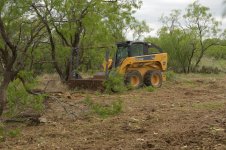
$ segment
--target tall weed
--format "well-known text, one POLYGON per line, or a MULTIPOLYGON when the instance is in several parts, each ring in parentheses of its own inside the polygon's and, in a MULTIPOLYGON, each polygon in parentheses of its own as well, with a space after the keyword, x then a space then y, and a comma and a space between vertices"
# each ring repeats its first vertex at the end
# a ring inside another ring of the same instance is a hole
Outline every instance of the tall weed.
POLYGON ((122 101, 120 100, 114 101, 112 104, 108 105, 104 105, 97 103, 93 102, 89 97, 86 97, 86 99, 84 101, 85 104, 89 106, 94 113, 103 118, 110 117, 108 116, 113 116, 119 114, 122 110, 122 101))
POLYGON ((118 92, 122 92, 127 90, 127 89, 124 83, 124 76, 120 74, 115 70, 112 70, 109 75, 108 79, 104 82, 105 90, 105 92, 109 93, 118 92))

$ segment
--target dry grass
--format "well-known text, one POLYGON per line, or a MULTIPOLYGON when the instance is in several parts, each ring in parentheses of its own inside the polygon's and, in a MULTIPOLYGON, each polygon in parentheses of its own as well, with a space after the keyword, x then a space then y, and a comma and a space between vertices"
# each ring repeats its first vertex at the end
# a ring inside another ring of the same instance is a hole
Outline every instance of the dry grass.
POLYGON ((210 110, 214 110, 221 109, 225 107, 225 101, 212 101, 208 102, 196 103, 192 105, 193 108, 198 109, 210 110))
POLYGON ((39 89, 43 90, 47 92, 64 92, 68 91, 68 89, 67 85, 66 85, 61 81, 59 76, 57 75, 59 74, 44 74, 42 75, 37 77, 37 78, 39 85, 37 85, 37 89, 39 89))
POLYGON ((212 58, 204 57, 200 63, 200 66, 210 66, 214 68, 216 67, 221 70, 224 71, 226 69, 226 65, 224 64, 226 64, 226 60, 222 59, 217 59, 219 60, 212 58))

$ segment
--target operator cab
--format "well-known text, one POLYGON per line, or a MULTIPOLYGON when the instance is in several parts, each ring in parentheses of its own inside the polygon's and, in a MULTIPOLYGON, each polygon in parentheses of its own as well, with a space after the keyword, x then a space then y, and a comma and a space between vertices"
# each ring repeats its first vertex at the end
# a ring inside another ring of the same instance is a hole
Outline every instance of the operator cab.
POLYGON ((146 55, 150 55, 160 53, 162 53, 162 49, 155 45, 155 44, 144 42, 134 42, 129 41, 125 42, 122 42, 117 44, 117 50, 115 58, 115 67, 119 66, 122 62, 122 61, 128 57, 133 57, 146 55))

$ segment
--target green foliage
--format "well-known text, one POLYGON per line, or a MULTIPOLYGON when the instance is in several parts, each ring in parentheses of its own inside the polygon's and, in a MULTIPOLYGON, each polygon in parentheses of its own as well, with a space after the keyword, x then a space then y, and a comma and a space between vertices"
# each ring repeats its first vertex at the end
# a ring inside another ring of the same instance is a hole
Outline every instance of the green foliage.
POLYGON ((127 89, 124 83, 124 76, 118 73, 117 70, 112 70, 109 74, 109 78, 104 82, 105 90, 107 93, 118 92, 122 92, 126 90, 127 89))
POLYGON ((192 35, 188 34, 184 34, 184 32, 183 31, 179 29, 175 29, 169 33, 168 29, 164 27, 159 31, 159 38, 157 39, 150 37, 145 39, 145 41, 156 43, 158 45, 166 52, 168 53, 168 67, 177 72, 187 72, 191 64, 190 63, 190 59, 189 59, 192 53, 192 46, 190 42, 192 42, 192 38, 191 40, 192 35))
POLYGON ((139 21, 134 21, 134 23, 133 23, 131 28, 134 30, 133 37, 134 40, 137 41, 141 40, 143 34, 146 33, 150 32, 151 30, 149 26, 147 25, 145 21, 137 22, 139 21))
MULTIPOLYGON (((226 64, 225 66, 226 62, 226 59, 217 59, 208 57, 204 57, 202 60, 201 64, 200 65, 200 66, 204 66, 208 67, 217 68, 220 70, 222 71, 220 72, 225 72, 226 68, 226 64)), ((201 68, 203 67, 199 67, 199 69, 201 68)))
MULTIPOLYGON (((6 39, 1 36, 0 41, 0 48, 6 51, 5 55, 0 58, 5 60, 5 59, 9 62, 12 56, 15 56, 15 59, 13 64, 12 71, 24 69, 25 67, 29 67, 30 63, 34 61, 32 52, 34 47, 35 49, 37 45, 42 39, 39 37, 45 37, 41 35, 43 35, 42 28, 37 19, 32 15, 30 15, 34 13, 30 7, 33 2, 32 0, 6 0, 2 1, 4 2, 1 1, 0 7, 0 11, 2 23, 4 27, 3 31, 7 33, 7 37, 10 42, 16 47, 13 55, 9 47, 4 44, 6 39)), ((6 62, 4 60, 4 65, 5 67, 6 66, 6 62)), ((2 69, 4 70, 4 67, 2 69)), ((10 69, 12 68, 7 68, 10 69)))
POLYGON ((222 30, 218 26, 222 23, 215 19, 211 13, 209 8, 200 4, 199 1, 195 1, 187 7, 186 12, 183 17, 187 23, 188 28, 188 32, 192 33, 194 34, 193 38, 197 40, 196 41, 193 45, 196 58, 194 59, 195 63, 195 68, 197 68, 207 50, 211 48, 213 46, 219 44, 219 34, 222 30))
MULTIPOLYGON (((168 67, 177 72, 189 73, 189 72, 198 68, 201 61, 203 57, 207 51, 214 47, 214 45, 219 45, 220 41, 219 34, 221 32, 219 28, 220 22, 216 21, 216 20, 212 15, 209 8, 202 5, 197 1, 196 1, 188 5, 184 14, 181 14, 182 10, 174 10, 167 16, 160 17, 163 25, 159 32, 159 40, 151 37, 145 40, 150 42, 154 41, 167 52, 169 57, 168 67), (185 23, 185 26, 180 26, 185 23)), ((221 50, 220 54, 219 57, 224 57, 221 55, 224 55, 221 50)))
MULTIPOLYGON (((111 3, 113 2, 108 3, 101 0, 82 1, 78 0, 70 0, 44 1, 39 0, 35 1, 35 5, 44 5, 48 6, 45 8, 52 8, 48 10, 42 8, 38 8, 38 9, 42 16, 46 16, 48 25, 52 30, 57 32, 52 32, 52 36, 54 37, 54 42, 56 45, 56 58, 57 62, 60 67, 61 71, 65 73, 67 69, 67 65, 71 54, 71 47, 79 47, 79 60, 81 65, 77 68, 80 71, 99 70, 99 67, 103 60, 105 52, 105 49, 103 50, 97 47, 106 47, 107 50, 112 47, 117 42, 126 40, 125 31, 128 27, 141 31, 140 27, 146 23, 144 22, 138 22, 133 15, 137 9, 141 8, 142 1, 140 0, 135 1, 131 0, 117 2, 111 3), (56 20, 60 22, 54 22, 53 20, 56 20)), ((46 49, 51 49, 50 45, 46 45, 45 48, 41 48, 41 51, 45 50, 45 53, 35 52, 40 54, 39 59, 46 61, 51 61, 51 57, 50 52, 46 52, 46 49)), ((35 67, 48 71, 47 69, 43 69, 43 67, 49 67, 49 65, 42 65, 36 64, 35 67)), ((43 44, 40 46, 44 47, 43 44)))
MULTIPOLYGON (((7 105, 9 109, 8 110, 8 114, 11 116, 16 114, 27 109, 27 108, 31 108, 37 111, 41 111, 44 108, 43 101, 45 97, 45 95, 43 94, 37 95, 33 95, 28 93, 25 88, 25 84, 24 86, 19 79, 17 79, 15 80, 9 84, 7 91, 7 105)), ((31 73, 27 73, 24 71, 23 71, 18 74, 21 76, 23 76, 23 78, 27 79, 26 88, 31 89, 36 85, 36 82, 31 73)))
POLYGON ((215 47, 211 47, 207 52, 207 56, 211 58, 212 57, 216 59, 226 59, 226 47, 224 46, 213 46, 215 47))
MULTIPOLYGON (((48 45, 39 45, 38 47, 32 50, 33 49, 29 49, 30 52, 33 56, 33 62, 31 62, 30 67, 31 70, 33 70, 33 72, 37 75, 44 73, 54 73, 55 71, 51 62, 52 60, 51 61, 51 56, 49 50, 50 49, 48 45)), ((63 51, 65 50, 60 50, 63 51)), ((61 62, 61 59, 60 60, 61 62)))
POLYGON ((31 71, 21 70, 23 71, 20 71, 17 75, 17 77, 21 78, 25 80, 24 82, 26 82, 25 85, 26 83, 26 88, 31 89, 35 87, 36 84, 37 86, 37 82, 34 76, 34 73, 31 71))
POLYGON ((12 138, 14 138, 20 135, 21 131, 18 127, 17 129, 11 130, 8 132, 8 136, 12 138))
POLYGON ((84 99, 84 103, 90 107, 94 113, 103 118, 110 117, 108 116, 113 116, 119 114, 122 110, 122 101, 120 100, 114 101, 112 104, 108 105, 103 105, 96 103, 94 103, 89 97, 86 97, 85 101, 84 99))
POLYGON ((191 56, 192 52, 192 45, 190 44, 191 38, 190 40, 190 35, 184 34, 182 30, 178 29, 176 29, 170 33, 169 33, 163 29, 160 33, 160 44, 163 49, 168 53, 169 57, 169 67, 178 72, 187 72, 188 68, 190 64, 189 60, 189 56, 191 56))
POLYGON ((0 123, 0 142, 4 142, 6 137, 10 137, 13 138, 17 137, 21 134, 21 130, 19 128, 7 130, 4 124, 2 123, 0 123))
POLYGON ((145 89, 149 92, 154 92, 155 90, 155 88, 151 86, 147 86, 145 89))
POLYGON ((95 94, 96 96, 100 96, 102 93, 98 91, 96 91, 95 94))
POLYGON ((170 70, 166 72, 166 80, 169 81, 174 80, 176 75, 174 72, 175 71, 170 71, 170 70))

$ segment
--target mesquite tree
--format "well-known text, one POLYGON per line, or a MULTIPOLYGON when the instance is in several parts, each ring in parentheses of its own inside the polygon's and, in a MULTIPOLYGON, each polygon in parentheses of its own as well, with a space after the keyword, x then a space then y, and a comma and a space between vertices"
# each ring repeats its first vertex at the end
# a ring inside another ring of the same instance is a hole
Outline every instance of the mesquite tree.
POLYGON ((218 40, 214 40, 214 38, 219 38, 219 33, 220 31, 219 26, 220 22, 216 21, 216 20, 212 15, 209 8, 201 5, 198 1, 193 2, 195 3, 190 4, 186 10, 186 14, 184 16, 185 22, 186 20, 186 25, 189 31, 195 34, 194 38, 196 38, 197 42, 196 47, 197 57, 195 61, 194 67, 197 68, 206 51, 213 46, 218 45, 220 44, 218 40))
MULTIPOLYGON (((75 55, 78 56, 77 64, 81 64, 84 59, 83 58, 88 55, 85 48, 83 48, 83 45, 90 47, 98 45, 96 43, 101 43, 101 45, 108 45, 109 47, 113 44, 118 41, 125 40, 125 29, 130 27, 135 21, 134 17, 131 15, 134 13, 134 9, 138 9, 141 4, 141 0, 135 1, 131 0, 110 2, 101 0, 66 0, 40 0, 32 4, 32 8, 36 13, 37 17, 43 24, 48 34, 48 41, 51 51, 51 56, 53 63, 54 67, 62 80, 67 81, 69 77, 71 68, 70 67, 71 60, 70 59, 71 54, 71 50, 75 50, 75 55)), ((99 52, 95 52, 97 54, 91 57, 98 57, 99 52)))
POLYGON ((17 78, 18 73, 25 68, 28 64, 28 59, 30 59, 29 50, 33 47, 39 42, 42 37, 42 32, 41 32, 44 27, 39 21, 33 18, 29 3, 31 4, 31 1, 27 0, 26 1, 22 0, 13 0, 9 1, 7 0, 3 0, 0 4, 0 65, 2 80, 1 78, 0 93, 0 115, 2 115, 6 101, 6 91, 8 86, 10 82, 17 78))
POLYGON ((167 16, 163 16, 161 19, 163 26, 159 32, 159 42, 162 47, 168 52, 170 58, 169 61, 169 66, 173 68, 175 71, 180 72, 188 73, 193 70, 197 69, 206 51, 215 46, 220 44, 220 40, 221 32, 219 28, 220 22, 216 21, 216 20, 212 15, 208 7, 202 6, 197 0, 193 3, 188 5, 186 9, 184 16, 181 10, 174 10, 167 16))

